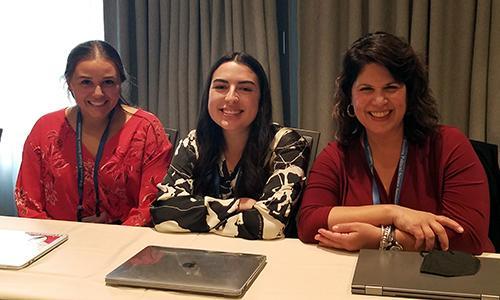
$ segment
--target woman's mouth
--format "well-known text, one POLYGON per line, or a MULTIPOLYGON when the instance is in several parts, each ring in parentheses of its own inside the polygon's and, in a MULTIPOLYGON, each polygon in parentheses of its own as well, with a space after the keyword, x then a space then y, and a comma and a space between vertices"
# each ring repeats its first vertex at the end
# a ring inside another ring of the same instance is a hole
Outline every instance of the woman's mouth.
POLYGON ((103 100, 105 101, 87 101, 87 104, 88 102, 91 106, 100 107, 104 106, 106 104, 107 100, 103 100))
POLYGON ((369 112, 370 115, 375 118, 379 118, 381 119, 387 117, 391 112, 391 110, 387 110, 383 111, 373 111, 369 112))
POLYGON ((233 109, 223 108, 219 110, 226 116, 235 116, 243 112, 243 110, 239 109, 233 109))

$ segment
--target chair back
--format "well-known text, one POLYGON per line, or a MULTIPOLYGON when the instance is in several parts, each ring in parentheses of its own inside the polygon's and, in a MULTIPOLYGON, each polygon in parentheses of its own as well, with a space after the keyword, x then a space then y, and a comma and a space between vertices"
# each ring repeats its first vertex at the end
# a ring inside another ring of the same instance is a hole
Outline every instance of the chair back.
POLYGON ((177 141, 178 131, 177 129, 169 128, 164 128, 165 131, 169 139, 169 140, 175 150, 176 143, 177 141))
POLYGON ((490 240, 492 241, 496 249, 496 252, 500 252, 500 171, 498 163, 498 146, 484 142, 472 140, 470 141, 484 169, 488 179, 490 199, 490 212, 489 235, 490 240))
POLYGON ((317 153, 318 146, 320 137, 320 133, 321 132, 312 130, 297 128, 291 128, 305 138, 308 143, 309 143, 310 149, 310 153, 309 155, 307 167, 305 175, 308 176, 310 170, 312 166, 317 153))
MULTIPOLYGON (((317 152, 319 141, 320 136, 320 132, 312 130, 297 128, 291 128, 295 131, 304 137, 309 144, 310 150, 305 176, 307 177, 315 159, 317 152)), ((285 228, 285 236, 289 238, 298 238, 297 229, 297 222, 298 212, 301 204, 302 198, 302 193, 300 194, 296 202, 292 206, 290 214, 288 223, 285 228)))
POLYGON ((178 135, 178 131, 177 129, 169 128, 164 128, 165 131, 168 137, 170 142, 172 145, 172 151, 170 151, 170 156, 168 157, 170 160, 175 152, 177 139, 178 135))

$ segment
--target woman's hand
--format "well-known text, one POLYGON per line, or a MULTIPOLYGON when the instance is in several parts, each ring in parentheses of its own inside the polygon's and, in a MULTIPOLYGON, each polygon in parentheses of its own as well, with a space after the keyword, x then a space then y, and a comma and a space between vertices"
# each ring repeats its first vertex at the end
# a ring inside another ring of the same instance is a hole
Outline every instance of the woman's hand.
POLYGON ((257 201, 251 198, 240 198, 239 201, 238 211, 242 211, 252 209, 254 205, 257 201))
POLYGON ((393 206, 396 208, 396 212, 392 222, 396 228, 409 234, 415 238, 415 249, 420 249, 422 248, 428 251, 432 250, 435 246, 437 236, 440 246, 442 250, 448 250, 449 244, 449 240, 445 230, 445 226, 459 233, 463 233, 463 228, 455 221, 445 216, 432 214, 432 213, 415 210, 400 206, 393 206))
POLYGON ((370 224, 357 222, 345 223, 335 225, 329 230, 321 228, 316 235, 315 238, 319 243, 320 246, 340 249, 344 249, 350 251, 357 251, 363 248, 378 248, 380 243, 381 235, 381 231, 379 227, 370 224))

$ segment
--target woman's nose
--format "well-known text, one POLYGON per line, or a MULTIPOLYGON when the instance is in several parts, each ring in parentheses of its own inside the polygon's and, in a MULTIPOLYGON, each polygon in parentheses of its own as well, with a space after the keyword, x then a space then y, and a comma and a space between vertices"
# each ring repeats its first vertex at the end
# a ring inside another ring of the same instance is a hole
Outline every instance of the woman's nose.
POLYGON ((375 101, 376 103, 385 104, 388 100, 384 92, 383 91, 379 91, 381 92, 376 93, 375 97, 375 101))
POLYGON ((225 100, 229 102, 233 102, 233 103, 238 101, 239 99, 235 88, 231 87, 226 95, 225 100))
POLYGON ((94 90, 94 95, 97 96, 102 96, 103 94, 102 90, 100 85, 97 85, 94 90))

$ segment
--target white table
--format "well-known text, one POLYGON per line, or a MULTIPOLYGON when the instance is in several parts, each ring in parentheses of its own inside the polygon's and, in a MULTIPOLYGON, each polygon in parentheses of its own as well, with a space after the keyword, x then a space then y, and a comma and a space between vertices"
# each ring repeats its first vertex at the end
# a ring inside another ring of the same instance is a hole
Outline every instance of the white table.
POLYGON ((136 288, 105 286, 104 276, 147 245, 156 245, 263 254, 267 256, 268 263, 242 299, 389 299, 385 297, 351 295, 350 288, 357 258, 356 254, 339 251, 326 250, 315 245, 302 244, 298 239, 284 239, 273 241, 254 241, 223 237, 212 234, 169 234, 159 233, 150 228, 135 227, 7 217, 0 217, 0 228, 59 233, 66 233, 70 236, 67 241, 25 269, 15 271, 11 270, 0 270, 0 299, 170 299, 219 299, 218 297, 159 290, 136 288))

